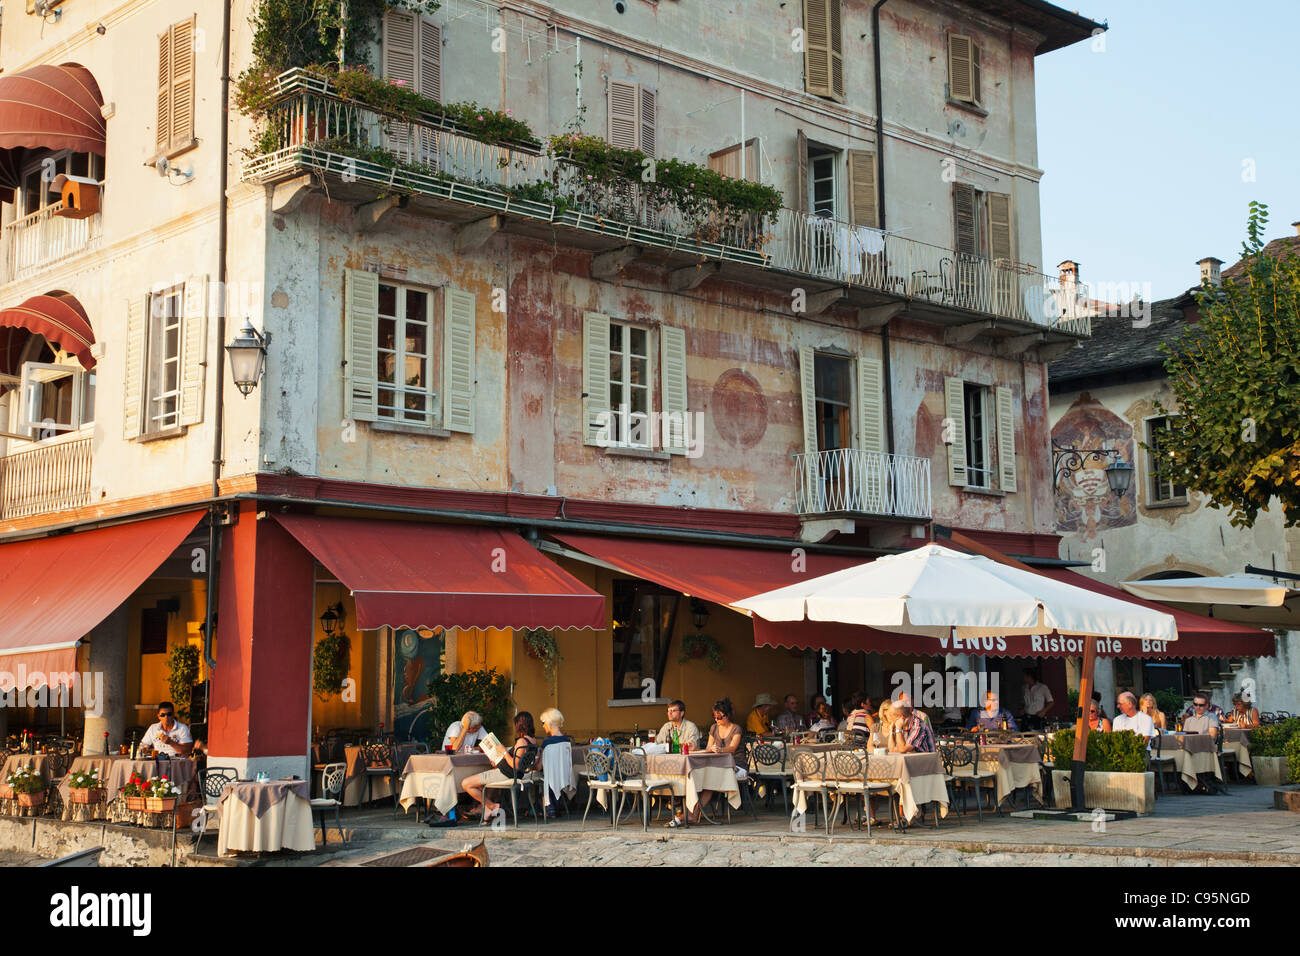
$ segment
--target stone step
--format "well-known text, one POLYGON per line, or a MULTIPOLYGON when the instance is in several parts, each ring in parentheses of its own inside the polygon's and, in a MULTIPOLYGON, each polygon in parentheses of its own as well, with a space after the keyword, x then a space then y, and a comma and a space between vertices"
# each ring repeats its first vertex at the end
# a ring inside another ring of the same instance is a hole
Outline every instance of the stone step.
POLYGON ((1287 788, 1289 789, 1275 789, 1273 793, 1274 795, 1274 805, 1275 809, 1286 810, 1300 814, 1300 789, 1287 788))

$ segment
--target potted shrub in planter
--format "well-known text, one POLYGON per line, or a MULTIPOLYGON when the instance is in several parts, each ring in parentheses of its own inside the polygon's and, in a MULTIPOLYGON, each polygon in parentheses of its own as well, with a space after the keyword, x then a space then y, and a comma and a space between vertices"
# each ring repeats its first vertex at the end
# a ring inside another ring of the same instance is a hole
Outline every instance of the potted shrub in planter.
POLYGON ((26 767, 20 767, 9 774, 6 783, 21 807, 37 807, 44 804, 46 795, 45 784, 40 774, 35 770, 34 765, 29 763, 26 767))
POLYGON ((122 789, 121 793, 125 801, 127 810, 134 811, 144 811, 146 807, 146 790, 147 782, 139 773, 133 772, 127 783, 122 789))
MULTIPOLYGON (((1155 808, 1155 775, 1147 769, 1147 752, 1144 738, 1127 731, 1109 733, 1093 731, 1088 734, 1084 786, 1084 799, 1088 807, 1149 813, 1155 808)), ((1055 768, 1051 775, 1056 808, 1069 808, 1071 801, 1070 786, 1074 744, 1074 730, 1069 729, 1056 732, 1052 740, 1052 750, 1055 768)))
POLYGON ((167 812, 175 810, 180 791, 167 776, 161 776, 147 782, 144 786, 145 809, 150 812, 167 812))
POLYGON ((97 768, 92 767, 88 770, 81 770, 70 773, 68 779, 72 804, 95 804, 103 801, 104 793, 97 768))
POLYGON ((1288 768, 1288 747, 1294 740, 1300 740, 1300 717, 1256 728, 1250 731, 1249 744, 1253 774, 1257 785, 1275 787, 1287 783, 1300 768, 1298 760, 1292 759, 1288 768))

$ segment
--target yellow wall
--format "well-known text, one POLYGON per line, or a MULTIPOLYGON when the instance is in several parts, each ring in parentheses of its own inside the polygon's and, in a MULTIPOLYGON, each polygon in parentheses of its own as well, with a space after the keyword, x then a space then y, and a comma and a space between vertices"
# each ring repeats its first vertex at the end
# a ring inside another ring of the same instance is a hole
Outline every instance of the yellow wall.
POLYGON ((335 728, 375 730, 379 721, 376 717, 376 682, 380 642, 388 640, 386 631, 358 631, 355 624, 355 603, 347 588, 340 584, 319 582, 316 586, 314 619, 316 623, 314 639, 318 642, 324 635, 318 621, 329 606, 338 602, 343 603, 345 616, 343 626, 351 642, 349 677, 356 682, 355 699, 346 703, 339 693, 325 698, 312 694, 312 727, 321 734, 335 728))
MULTIPOLYGON (((146 727, 157 719, 155 709, 158 703, 171 697, 167 678, 166 653, 141 654, 141 614, 144 609, 153 607, 161 600, 177 598, 180 605, 179 612, 168 615, 167 632, 167 652, 178 644, 189 642, 202 649, 202 635, 196 626, 204 620, 206 609, 205 585, 202 580, 150 578, 133 594, 128 603, 128 622, 125 718, 127 728, 138 726, 146 727), (137 704, 149 704, 148 708, 137 708, 137 704)), ((200 655, 199 682, 206 680, 206 670, 200 655)))

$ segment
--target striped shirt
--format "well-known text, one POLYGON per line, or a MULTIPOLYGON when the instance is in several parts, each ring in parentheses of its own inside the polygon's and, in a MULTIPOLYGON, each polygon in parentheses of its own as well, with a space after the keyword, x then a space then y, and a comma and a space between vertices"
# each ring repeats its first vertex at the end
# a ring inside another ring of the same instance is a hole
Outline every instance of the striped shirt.
POLYGON ((936 752, 933 732, 928 721, 921 719, 914 713, 909 722, 904 729, 905 743, 917 752, 928 753, 936 752))

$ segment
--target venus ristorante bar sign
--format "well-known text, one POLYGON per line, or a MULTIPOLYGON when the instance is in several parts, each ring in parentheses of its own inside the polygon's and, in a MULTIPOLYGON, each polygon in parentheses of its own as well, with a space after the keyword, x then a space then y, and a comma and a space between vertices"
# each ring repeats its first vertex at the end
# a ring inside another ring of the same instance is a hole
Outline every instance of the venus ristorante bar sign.
MULTIPOLYGON (((941 651, 955 653, 980 653, 1016 656, 1026 653, 1042 656, 1082 656, 1087 638, 1079 636, 1064 636, 1054 634, 1046 636, 938 639, 941 651)), ((1177 642, 1130 638, 1092 638, 1096 643, 1096 651, 1099 656, 1132 657, 1162 656, 1177 646, 1177 642)))

